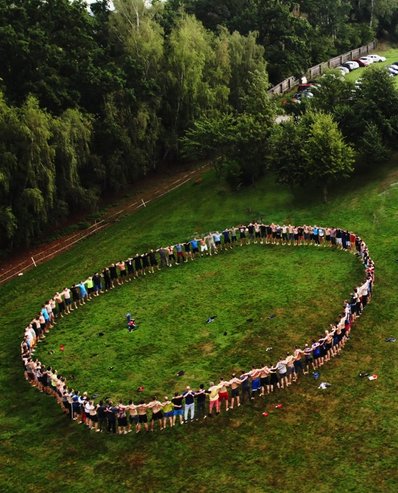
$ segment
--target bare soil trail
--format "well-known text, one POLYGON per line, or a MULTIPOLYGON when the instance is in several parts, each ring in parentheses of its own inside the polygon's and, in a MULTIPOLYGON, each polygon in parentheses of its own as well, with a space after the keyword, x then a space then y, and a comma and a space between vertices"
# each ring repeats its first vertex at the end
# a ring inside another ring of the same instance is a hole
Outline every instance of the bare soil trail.
MULTIPOLYGON (((171 174, 170 169, 146 177, 132 186, 126 199, 118 201, 117 205, 106 210, 101 218, 86 228, 63 235, 57 239, 11 255, 5 260, 0 263, 0 284, 3 284, 33 267, 49 260, 72 247, 81 240, 100 231, 116 221, 121 215, 134 213, 152 201, 163 196, 190 181, 199 179, 209 165, 205 164, 195 168, 173 169, 171 174)), ((75 222, 83 221, 85 217, 79 217, 75 222)), ((62 227, 58 230, 62 235, 62 227)))

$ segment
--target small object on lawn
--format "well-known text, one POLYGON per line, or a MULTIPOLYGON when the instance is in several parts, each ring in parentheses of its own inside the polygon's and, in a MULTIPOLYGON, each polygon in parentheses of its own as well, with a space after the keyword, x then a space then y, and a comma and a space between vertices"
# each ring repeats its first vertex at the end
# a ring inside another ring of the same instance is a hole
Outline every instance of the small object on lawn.
POLYGON ((128 322, 128 331, 131 332, 137 329, 139 327, 136 324, 135 320, 133 319, 128 322))
POLYGON ((138 392, 143 392, 145 389, 145 387, 143 386, 139 386, 137 389, 138 392))
POLYGON ((179 377, 183 376, 185 373, 185 371, 181 370, 179 371, 178 371, 176 375, 179 377))
POLYGON ((217 316, 211 316, 207 319, 206 323, 208 323, 208 324, 213 322, 217 316))
POLYGON ((266 352, 270 351, 274 348, 270 347, 267 347, 266 350, 266 352))
POLYGON ((103 332, 99 332, 98 335, 99 337, 104 336, 104 333, 103 332))
POLYGON ((360 372, 358 376, 362 378, 370 376, 369 375, 369 373, 365 371, 361 371, 363 372, 360 372))
POLYGON ((48 354, 54 354, 54 352, 55 351, 52 350, 48 351, 48 354))
POLYGON ((267 318, 270 319, 276 318, 276 314, 272 314, 267 318))
POLYGON ((318 388, 324 390, 329 387, 331 386, 331 384, 326 382, 322 382, 319 386, 318 388))
POLYGON ((92 396, 92 399, 96 399, 99 395, 98 393, 93 393, 95 394, 92 394, 91 398, 92 396))
POLYGON ((270 415, 269 414, 268 412, 263 412, 262 415, 266 417, 270 415))
POLYGON ((59 346, 60 351, 62 351, 63 352, 65 348, 64 344, 60 344, 60 348, 59 346))
POLYGON ((111 371, 115 368, 113 367, 112 367, 107 368, 111 371))
POLYGON ((373 375, 368 376, 368 380, 370 380, 370 381, 378 379, 378 375, 377 374, 373 374, 373 375))
POLYGON ((275 409, 280 409, 284 406, 283 405, 279 403, 280 404, 275 405, 275 409))
POLYGON ((21 273, 18 273, 18 276, 23 276, 23 272, 19 272, 21 273))
POLYGON ((314 379, 318 379, 320 375, 320 373, 316 371, 315 370, 312 374, 314 379))
POLYGON ((390 338, 386 338, 385 341, 386 342, 392 342, 392 343, 396 342, 397 339, 393 337, 388 337, 390 338))
POLYGON ((225 336, 227 336, 227 332, 226 331, 222 334, 225 336))

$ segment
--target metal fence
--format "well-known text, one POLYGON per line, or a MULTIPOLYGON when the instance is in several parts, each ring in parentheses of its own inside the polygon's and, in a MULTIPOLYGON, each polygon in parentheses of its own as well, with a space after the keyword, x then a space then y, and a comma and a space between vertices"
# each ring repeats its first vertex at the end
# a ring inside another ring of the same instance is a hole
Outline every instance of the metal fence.
MULTIPOLYGON (((312 79, 321 75, 327 70, 336 67, 349 60, 355 59, 367 54, 376 48, 377 44, 376 39, 370 43, 333 58, 332 58, 326 62, 323 62, 308 69, 305 75, 308 80, 312 79)), ((289 77, 267 91, 271 94, 282 94, 288 92, 300 83, 300 79, 293 77, 289 77)))

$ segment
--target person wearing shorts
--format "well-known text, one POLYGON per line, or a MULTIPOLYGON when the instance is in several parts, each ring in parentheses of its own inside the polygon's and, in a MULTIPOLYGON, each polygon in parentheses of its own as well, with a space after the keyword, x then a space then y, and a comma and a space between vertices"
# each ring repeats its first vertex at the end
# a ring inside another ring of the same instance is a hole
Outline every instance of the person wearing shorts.
POLYGON ((251 373, 244 373, 242 370, 239 379, 241 383, 242 402, 246 402, 245 401, 246 396, 248 400, 251 400, 252 395, 251 395, 250 374, 251 373))
POLYGON ((252 243, 250 242, 253 241, 254 241, 255 235, 254 225, 251 221, 247 227, 249 239, 248 244, 252 243))
POLYGON ((303 369, 302 358, 304 355, 304 351, 297 346, 295 346, 295 350, 293 354, 294 358, 294 367, 295 371, 296 379, 300 373, 303 373, 303 369))
POLYGON ((220 385, 219 393, 220 411, 222 406, 222 402, 225 401, 226 412, 227 411, 229 410, 229 396, 227 387, 228 383, 222 378, 220 380, 219 386, 220 385))
POLYGON ((134 275, 134 270, 133 261, 131 257, 129 257, 126 261, 127 275, 128 281, 132 281, 131 280, 134 275))
POLYGON ((155 269, 160 270, 156 256, 156 254, 154 250, 152 248, 149 253, 150 271, 152 273, 154 273, 155 269))
POLYGON ((173 404, 166 395, 164 398, 165 399, 163 403, 162 402, 163 414, 163 428, 164 430, 167 426, 167 419, 169 422, 169 426, 172 427, 173 425, 173 404))
POLYGON ((240 246, 243 246, 246 242, 246 226, 242 225, 239 228, 239 234, 240 242, 240 246))
POLYGON ((265 224, 261 223, 260 226, 260 235, 261 239, 260 243, 263 244, 266 239, 267 233, 267 226, 265 224))
POLYGON ((137 408, 138 418, 137 433, 141 431, 143 425, 146 431, 149 431, 148 425, 147 410, 147 406, 143 400, 141 400, 138 405, 137 408))
POLYGON ((145 276, 148 270, 149 273, 150 269, 149 254, 147 253, 145 253, 141 255, 142 262, 143 274, 145 276))
POLYGON ((286 360, 280 360, 276 365, 277 373, 279 384, 279 388, 283 389, 287 386, 288 382, 287 377, 288 379, 287 366, 286 360))
POLYGON ((256 221, 254 224, 254 227, 255 239, 254 243, 258 243, 260 240, 261 235, 260 232, 260 223, 259 225, 256 221))
POLYGON ((222 233, 223 235, 224 245, 224 249, 229 248, 231 249, 232 248, 231 244, 230 233, 229 229, 225 228, 222 233))
POLYGON ((268 367, 263 364, 259 374, 261 386, 261 391, 260 396, 264 396, 265 394, 265 389, 269 395, 270 391, 270 372, 268 367))
POLYGON ((232 373, 232 378, 228 383, 231 388, 231 399, 230 408, 233 409, 235 404, 235 399, 238 407, 240 406, 240 393, 239 386, 241 383, 241 379, 237 378, 235 372, 233 375, 232 373))
POLYGON ((231 243, 232 245, 237 242, 237 231, 238 231, 236 227, 231 227, 230 231, 231 233, 231 243))
POLYGON ((129 411, 128 422, 129 422, 128 429, 129 432, 132 431, 132 427, 134 426, 136 433, 138 429, 139 415, 138 417, 137 407, 133 402, 132 400, 129 400, 128 405, 128 413, 129 411))
POLYGON ((138 252, 134 257, 134 268, 137 277, 142 274, 142 261, 141 256, 138 252))
POLYGON ((217 251, 221 250, 222 246, 221 238, 221 234, 217 231, 212 235, 216 250, 217 251))
POLYGON ((89 298, 87 289, 86 288, 84 281, 81 281, 79 285, 78 286, 80 293, 80 298, 83 305, 84 305, 86 301, 88 301, 89 298))
POLYGON ((216 415, 220 414, 220 410, 219 391, 222 385, 216 385, 212 382, 210 382, 210 386, 208 390, 209 396, 209 417, 212 417, 212 411, 215 406, 216 409, 216 415))
POLYGON ((61 318, 63 318, 63 314, 65 310, 66 306, 64 300, 63 302, 62 293, 61 295, 58 291, 54 297, 54 299, 58 306, 58 313, 61 318))
POLYGON ((183 249, 183 245, 181 243, 177 243, 175 246, 177 254, 177 260, 178 264, 184 263, 185 261, 185 257, 183 249))
POLYGON ((185 254, 185 263, 187 263, 189 258, 192 262, 193 258, 191 250, 191 243, 190 241, 186 241, 183 245, 185 254))
POLYGON ((200 248, 201 256, 208 255, 208 247, 206 243, 205 239, 200 239, 199 244, 200 242, 200 248))
POLYGON ((120 276, 120 280, 122 284, 126 281, 127 275, 127 270, 125 261, 119 260, 118 264, 117 262, 117 268, 118 266, 120 276))
POLYGON ((196 257, 198 256, 199 252, 199 240, 195 238, 190 241, 192 249, 192 260, 196 257))
POLYGON ((128 406, 124 405, 122 401, 120 401, 118 406, 117 409, 117 413, 118 433, 121 434, 126 434, 128 433, 128 429, 127 414, 128 406))
POLYGON ((184 397, 180 394, 176 391, 175 394, 173 398, 172 397, 173 409, 173 425, 174 427, 178 416, 180 424, 184 424, 183 415, 183 409, 182 402, 184 397))
POLYGON ((251 390, 252 392, 251 399, 254 399, 257 394, 257 392, 260 392, 261 388, 260 372, 257 368, 256 370, 253 366, 251 373, 250 371, 251 380, 252 378, 251 385, 251 390))
POLYGON ((156 396, 154 396, 151 402, 146 406, 152 410, 151 425, 151 430, 153 433, 154 429, 154 425, 156 421, 158 421, 160 430, 163 430, 163 414, 162 407, 163 407, 162 403, 158 400, 156 396))
POLYGON ((169 245, 167 248, 168 254, 168 261, 169 267, 172 267, 173 264, 176 264, 176 258, 174 252, 174 247, 173 245, 169 245))

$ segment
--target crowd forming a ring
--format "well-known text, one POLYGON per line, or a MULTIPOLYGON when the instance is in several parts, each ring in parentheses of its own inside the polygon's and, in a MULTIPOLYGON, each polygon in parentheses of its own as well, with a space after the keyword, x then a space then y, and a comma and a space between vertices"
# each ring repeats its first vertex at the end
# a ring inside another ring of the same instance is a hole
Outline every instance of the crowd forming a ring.
POLYGON ((343 229, 332 227, 278 225, 252 221, 249 225, 242 225, 210 233, 202 237, 196 237, 188 241, 146 252, 115 263, 79 282, 56 293, 51 299, 46 301, 26 328, 21 346, 21 355, 24 367, 26 380, 41 391, 54 396, 63 410, 70 418, 86 425, 97 432, 126 433, 154 430, 155 426, 161 430, 196 420, 203 420, 233 409, 256 398, 293 385, 303 375, 316 370, 341 352, 349 336, 352 325, 370 300, 375 277, 375 267, 365 243, 358 235, 343 229), (102 294, 120 285, 165 267, 174 267, 201 257, 221 254, 224 250, 252 243, 288 245, 294 246, 307 245, 340 249, 357 255, 365 268, 365 281, 352 291, 349 298, 345 300, 340 313, 321 338, 315 339, 301 347, 295 347, 272 366, 260 365, 254 366, 248 371, 236 371, 228 378, 223 377, 207 385, 201 384, 195 388, 187 387, 173 395, 161 397, 154 396, 147 402, 141 399, 117 402, 110 400, 97 400, 72 388, 63 376, 54 369, 41 363, 34 355, 36 348, 58 321, 102 294))

